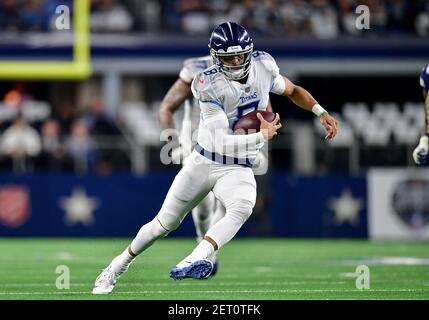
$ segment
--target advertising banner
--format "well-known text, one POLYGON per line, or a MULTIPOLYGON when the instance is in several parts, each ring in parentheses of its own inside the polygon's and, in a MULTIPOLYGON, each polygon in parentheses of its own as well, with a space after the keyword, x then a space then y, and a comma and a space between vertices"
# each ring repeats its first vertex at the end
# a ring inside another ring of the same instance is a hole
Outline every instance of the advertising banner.
POLYGON ((369 230, 370 238, 379 240, 392 239, 401 239, 418 240, 429 239, 429 169, 378 169, 370 170, 368 174, 369 225, 369 230))

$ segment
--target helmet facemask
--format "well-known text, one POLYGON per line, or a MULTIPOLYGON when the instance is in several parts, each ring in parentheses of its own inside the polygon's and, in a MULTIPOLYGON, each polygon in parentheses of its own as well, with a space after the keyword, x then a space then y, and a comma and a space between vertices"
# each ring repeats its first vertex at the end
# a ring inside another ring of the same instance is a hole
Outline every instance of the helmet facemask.
POLYGON ((219 50, 217 51, 211 47, 210 51, 214 64, 220 67, 221 70, 228 79, 235 80, 240 80, 244 78, 249 74, 251 65, 251 59, 253 48, 253 44, 249 45, 243 50, 240 46, 236 47, 229 47, 227 51, 219 50), (224 59, 230 57, 236 56, 238 55, 244 55, 244 60, 242 64, 236 65, 228 65, 224 63, 224 59))

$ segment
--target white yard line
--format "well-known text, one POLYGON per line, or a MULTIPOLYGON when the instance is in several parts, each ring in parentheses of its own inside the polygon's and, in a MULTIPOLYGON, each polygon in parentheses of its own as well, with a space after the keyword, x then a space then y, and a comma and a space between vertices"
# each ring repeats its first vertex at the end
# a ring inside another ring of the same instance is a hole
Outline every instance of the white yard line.
MULTIPOLYGON (((203 285, 220 286, 250 286, 248 285, 257 286, 283 285, 287 286, 305 284, 302 282, 241 282, 218 282, 210 284, 205 284, 203 285)), ((178 283, 172 282, 170 283, 127 283, 123 285, 128 286, 136 286, 159 287, 170 287, 174 284, 177 284, 179 286, 196 286, 196 283, 178 283)), ((19 287, 23 288, 28 287, 43 287, 48 286, 55 287, 55 283, 13 283, 9 284, 2 284, 1 287, 19 287)), ((91 286, 92 288, 93 283, 77 282, 79 283, 70 283, 70 287, 87 286, 91 286)), ((347 283, 344 281, 331 281, 327 282, 318 282, 318 284, 342 284, 347 283)))
MULTIPOLYGON (((306 289, 302 290, 298 289, 283 289, 278 290, 174 290, 170 291, 154 290, 132 291, 120 291, 114 292, 114 295, 123 294, 125 295, 130 294, 180 294, 203 293, 274 293, 326 293, 332 292, 347 293, 355 293, 390 292, 394 293, 397 292, 424 292, 429 291, 429 289, 383 289, 361 290, 354 289, 352 290, 330 289, 306 289)), ((85 294, 92 294, 88 291, 58 291, 56 292, 0 292, 0 295, 62 295, 85 294)))

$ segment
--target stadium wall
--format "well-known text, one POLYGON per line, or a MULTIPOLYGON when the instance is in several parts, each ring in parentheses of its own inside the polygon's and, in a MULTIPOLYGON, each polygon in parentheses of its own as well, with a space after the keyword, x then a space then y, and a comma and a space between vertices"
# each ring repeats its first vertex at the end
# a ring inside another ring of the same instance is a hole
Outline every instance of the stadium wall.
MULTIPOLYGON (((257 176, 259 192, 256 206, 251 217, 240 231, 238 236, 355 238, 368 238, 376 240, 429 240, 429 169, 370 169, 367 174, 360 176, 338 175, 295 175, 284 172, 273 172, 264 176, 257 176)), ((23 176, 5 174, 0 177, 0 236, 6 237, 15 236, 134 236, 142 224, 150 221, 159 209, 174 177, 174 172, 158 172, 139 177, 128 174, 116 174, 108 176, 77 176, 70 174, 38 174, 23 176)), ((177 236, 195 237, 195 230, 189 214, 181 226, 170 235, 177 236)))
MULTIPOLYGON (((40 174, 25 176, 4 175, 0 176, 0 236, 133 236, 143 224, 152 219, 160 207, 170 184, 174 178, 174 172, 168 173, 154 173, 139 177, 126 174, 117 174, 105 177, 95 176, 87 176, 40 174)), ((367 236, 366 199, 366 177, 336 176, 298 176, 280 172, 275 174, 259 177, 260 192, 258 196, 258 202, 252 216, 240 232, 238 236, 329 237, 354 237, 363 238, 367 236), (353 207, 350 211, 350 200, 353 207)), ((171 235, 193 237, 195 232, 191 217, 189 214, 183 224, 171 235)))

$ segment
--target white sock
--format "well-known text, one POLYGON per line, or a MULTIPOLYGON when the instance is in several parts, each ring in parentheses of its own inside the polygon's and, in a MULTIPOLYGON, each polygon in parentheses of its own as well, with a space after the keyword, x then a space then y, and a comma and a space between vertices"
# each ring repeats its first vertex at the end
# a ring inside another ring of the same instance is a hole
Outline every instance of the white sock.
POLYGON ((112 261, 112 265, 116 273, 128 267, 134 259, 135 257, 130 255, 128 251, 128 246, 123 252, 112 261))
POLYGON ((177 266, 177 267, 182 268, 187 266, 194 261, 206 259, 214 253, 214 248, 212 244, 206 240, 202 240, 198 246, 193 250, 193 252, 180 262, 177 266))

